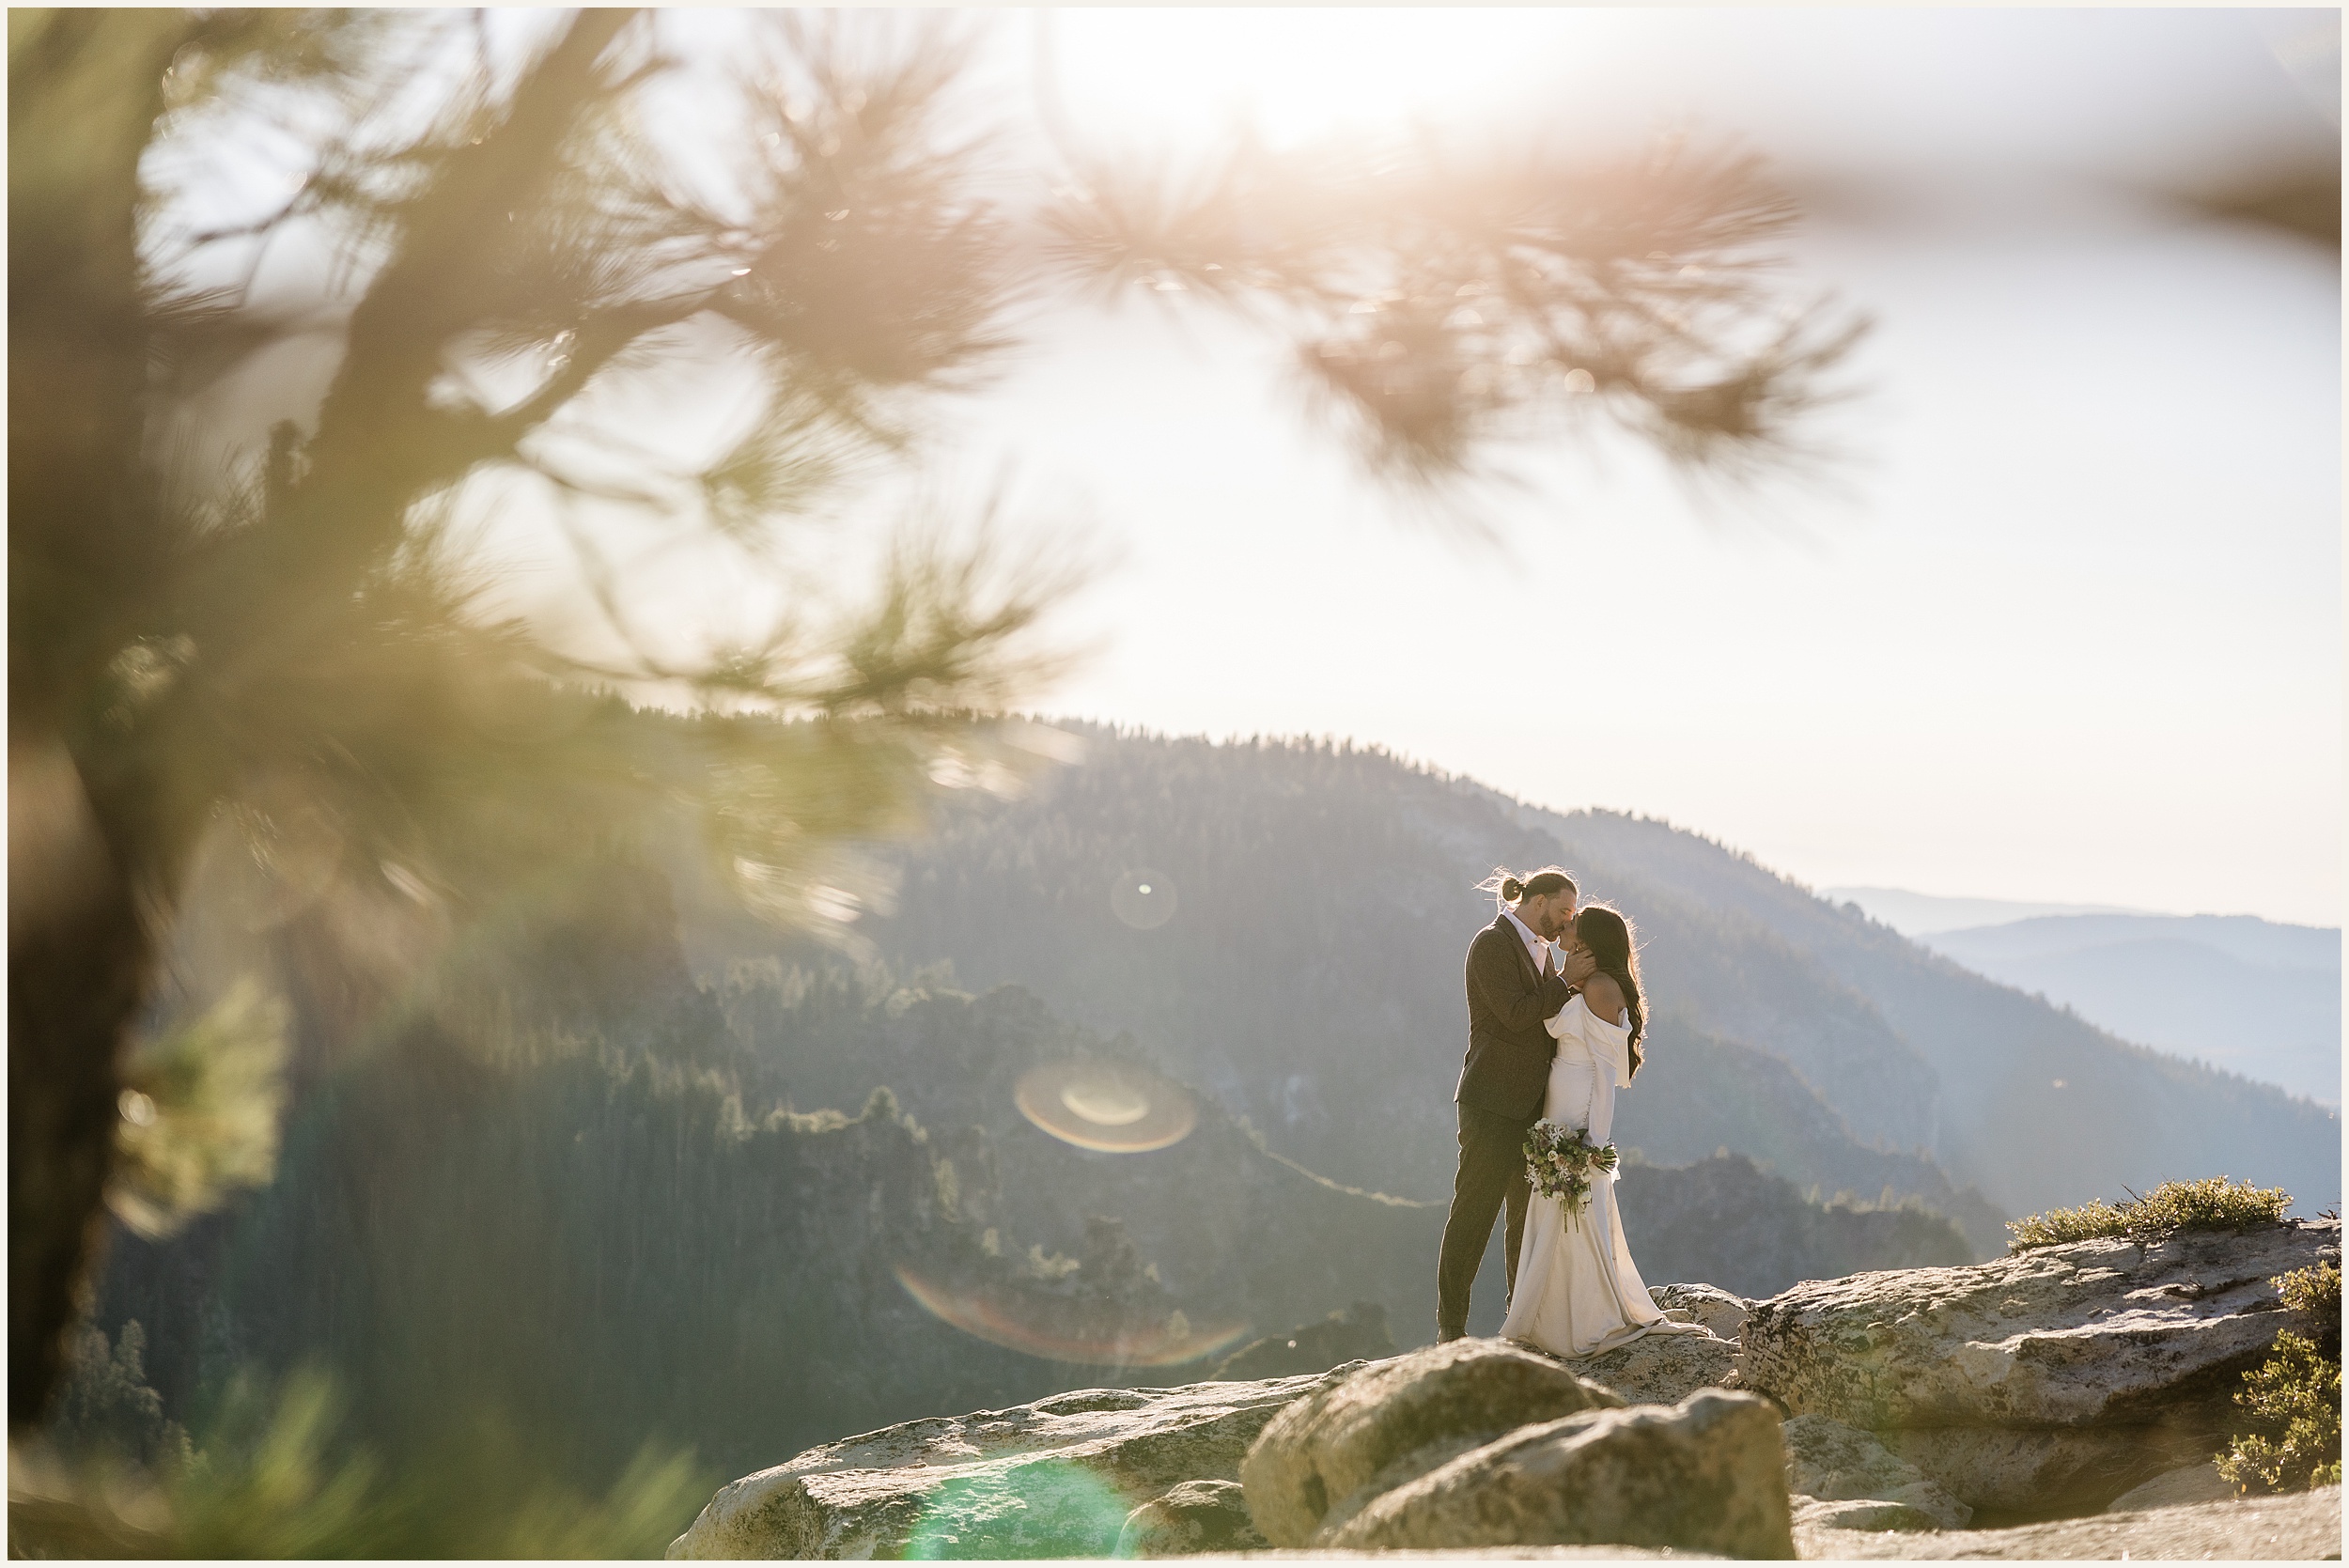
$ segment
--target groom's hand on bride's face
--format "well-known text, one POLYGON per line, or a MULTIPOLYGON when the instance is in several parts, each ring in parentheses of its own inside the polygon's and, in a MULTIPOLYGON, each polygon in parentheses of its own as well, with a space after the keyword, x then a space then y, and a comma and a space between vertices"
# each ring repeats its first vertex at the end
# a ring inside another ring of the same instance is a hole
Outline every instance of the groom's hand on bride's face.
POLYGON ((1567 955, 1560 970, 1562 976, 1570 986, 1580 986, 1597 972, 1598 966, 1595 956, 1589 949, 1582 949, 1567 955))

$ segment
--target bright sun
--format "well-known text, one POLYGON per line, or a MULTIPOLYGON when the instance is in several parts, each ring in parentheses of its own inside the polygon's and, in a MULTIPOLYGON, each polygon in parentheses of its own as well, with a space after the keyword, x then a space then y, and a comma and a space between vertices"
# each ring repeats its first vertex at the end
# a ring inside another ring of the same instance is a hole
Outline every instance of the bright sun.
POLYGON ((1545 9, 1070 9, 1031 13, 1025 23, 1042 33, 1042 54, 1055 63, 1060 95, 1074 127, 1090 135, 1194 141, 1212 134, 1245 110, 1268 141, 1283 146, 1337 132, 1399 129, 1417 119, 1457 123, 1535 93, 1542 62, 1557 62, 1567 44, 1601 25, 1593 13, 1545 9))

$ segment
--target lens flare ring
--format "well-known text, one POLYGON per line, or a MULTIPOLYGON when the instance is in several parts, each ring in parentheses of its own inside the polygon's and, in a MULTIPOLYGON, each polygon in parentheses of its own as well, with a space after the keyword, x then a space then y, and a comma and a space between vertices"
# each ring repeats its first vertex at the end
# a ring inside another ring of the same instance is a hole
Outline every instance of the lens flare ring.
POLYGON ((1128 871, 1112 883, 1109 898, 1114 917, 1130 928, 1141 931, 1154 930, 1165 924, 1176 912, 1179 902, 1174 883, 1161 874, 1144 867, 1128 871))
POLYGON ((1247 1323, 1194 1325, 1180 1311, 1159 1322, 1090 1321, 1069 1302, 997 1281, 955 1285, 901 1264, 893 1271, 901 1285, 924 1310, 946 1324, 988 1343, 1045 1360, 1066 1364, 1126 1368, 1176 1366, 1226 1351, 1250 1333, 1247 1323))
POLYGON ((1197 1125, 1197 1101, 1186 1088, 1139 1063, 1076 1059, 1042 1063, 1024 1074, 1015 1088, 1015 1100, 1023 1115, 1039 1129, 1076 1147, 1101 1153, 1145 1153, 1167 1147, 1189 1136, 1197 1125))

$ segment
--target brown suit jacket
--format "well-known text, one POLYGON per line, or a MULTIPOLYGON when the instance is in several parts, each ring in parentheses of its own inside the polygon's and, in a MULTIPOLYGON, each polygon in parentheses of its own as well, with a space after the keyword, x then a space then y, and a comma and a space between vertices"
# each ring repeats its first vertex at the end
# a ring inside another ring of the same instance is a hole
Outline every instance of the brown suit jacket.
POLYGON ((1539 1116, 1557 1047, 1544 1024, 1564 1005, 1573 992, 1563 978, 1538 970, 1514 924, 1503 913, 1472 940, 1465 971, 1470 1036, 1455 1096, 1456 1102, 1530 1124, 1539 1116))

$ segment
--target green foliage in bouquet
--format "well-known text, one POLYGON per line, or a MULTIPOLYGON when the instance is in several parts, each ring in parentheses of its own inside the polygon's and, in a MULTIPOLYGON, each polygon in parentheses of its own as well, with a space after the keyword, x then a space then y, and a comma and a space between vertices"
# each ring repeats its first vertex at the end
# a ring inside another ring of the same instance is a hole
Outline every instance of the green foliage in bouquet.
POLYGON ((1594 1183, 1615 1170, 1619 1157, 1613 1144, 1592 1144, 1583 1129, 1568 1128, 1545 1118, 1530 1128, 1524 1143, 1530 1183, 1539 1196, 1562 1199, 1569 1215, 1579 1214, 1587 1205, 1594 1183))
POLYGON ((2099 1199, 2081 1206, 2055 1210, 2008 1222, 2011 1252, 2104 1237, 2125 1238, 2147 1244, 2178 1230, 2232 1230, 2280 1223, 2293 1200, 2280 1188, 2261 1189, 2222 1175, 2193 1182, 2164 1182, 2143 1195, 2117 1205, 2099 1199))

